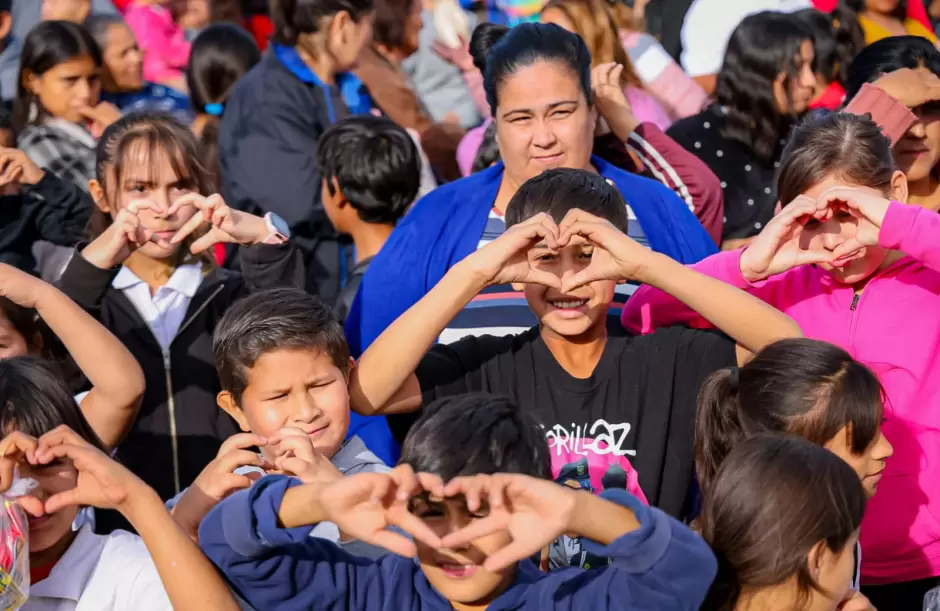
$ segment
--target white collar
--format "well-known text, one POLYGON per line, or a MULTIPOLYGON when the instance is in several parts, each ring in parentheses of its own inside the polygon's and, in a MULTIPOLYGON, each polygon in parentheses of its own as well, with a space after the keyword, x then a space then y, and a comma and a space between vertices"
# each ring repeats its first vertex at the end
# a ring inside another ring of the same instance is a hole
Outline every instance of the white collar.
MULTIPOLYGON (((168 281, 162 288, 166 288, 192 299, 201 284, 203 279, 201 265, 193 263, 177 266, 168 281)), ((118 290, 123 290, 145 283, 126 266, 122 266, 112 282, 112 287, 118 290)))
POLYGON ((81 126, 57 117, 53 117, 46 119, 43 123, 47 126, 63 132, 70 137, 87 147, 93 149, 97 148, 97 142, 90 132, 81 126))
POLYGON ((97 565, 108 538, 93 533, 90 525, 85 524, 78 532, 72 543, 44 580, 30 586, 30 597, 37 597, 70 600, 78 603, 97 565))

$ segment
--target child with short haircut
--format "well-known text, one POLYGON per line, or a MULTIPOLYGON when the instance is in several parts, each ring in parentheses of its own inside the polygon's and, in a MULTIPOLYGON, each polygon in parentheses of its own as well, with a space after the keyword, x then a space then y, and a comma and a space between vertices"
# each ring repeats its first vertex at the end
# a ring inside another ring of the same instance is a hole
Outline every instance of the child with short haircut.
POLYGON ((322 179, 321 197, 326 215, 337 231, 350 236, 354 242, 356 264, 347 274, 346 283, 338 299, 334 310, 341 323, 345 320, 369 263, 382 247, 397 223, 417 197, 421 184, 421 159, 417 146, 405 130, 387 118, 368 115, 347 117, 327 129, 318 141, 317 163, 322 179))
MULTIPOLYGON (((365 351, 351 377, 351 407, 360 414, 392 414, 388 422, 397 438, 404 436, 424 402, 473 390, 505 394, 538 419, 552 448, 553 476, 561 483, 593 491, 623 487, 674 516, 686 516, 692 479, 694 418, 698 388, 711 372, 737 363, 734 341, 752 352, 777 339, 800 334, 797 326, 786 316, 739 291, 700 275, 626 237, 627 211, 619 192, 598 175, 582 170, 552 169, 526 182, 511 200, 506 213, 507 233, 452 267, 441 282, 393 324, 365 351), (669 329, 652 338, 609 337, 605 320, 617 283, 630 279, 658 286, 682 299, 730 336, 682 328, 669 329), (451 319, 485 287, 500 284, 516 284, 541 324, 518 336, 467 337, 450 345, 432 345, 451 319)), ((553 556, 555 565, 570 562, 592 566, 601 561, 582 551, 576 541, 568 541, 553 556)))
MULTIPOLYGON (((200 522, 213 506, 236 490, 246 488, 266 473, 290 473, 305 482, 330 481, 344 474, 390 470, 355 436, 345 441, 350 415, 347 382, 353 363, 340 325, 323 302, 301 290, 285 288, 256 293, 234 304, 218 323, 213 340, 213 350, 222 390, 218 396, 218 405, 236 421, 243 432, 224 442, 216 460, 209 464, 173 506, 174 518, 195 538, 200 522), (260 454, 248 449, 258 446, 260 454)), ((333 525, 321 524, 312 534, 339 542, 339 533, 333 525)), ((366 546, 356 546, 355 554, 375 554, 366 546)))
POLYGON ((698 609, 716 572, 716 562, 704 542, 687 528, 657 509, 648 508, 625 490, 607 490, 599 497, 550 482, 549 450, 539 425, 505 398, 472 394, 438 400, 428 407, 404 441, 401 464, 389 474, 358 474, 332 482, 304 485, 288 477, 270 476, 223 502, 207 516, 199 532, 202 548, 240 594, 257 609, 291 608, 364 610, 473 609, 561 610, 640 609, 698 609), (564 531, 584 538, 597 554, 611 557, 611 564, 588 572, 574 568, 542 573, 530 559, 564 531), (335 521, 343 532, 394 552, 377 560, 354 558, 332 543, 308 537, 312 526, 326 520, 335 521), (388 530, 392 526, 412 536, 414 541, 388 530))

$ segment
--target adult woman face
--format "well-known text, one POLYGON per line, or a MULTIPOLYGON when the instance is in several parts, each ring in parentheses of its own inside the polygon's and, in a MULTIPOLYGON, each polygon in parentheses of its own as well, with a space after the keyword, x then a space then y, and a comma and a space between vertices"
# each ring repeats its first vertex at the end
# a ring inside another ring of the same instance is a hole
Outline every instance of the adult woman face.
POLYGON ((590 164, 596 118, 595 110, 589 103, 576 75, 564 65, 551 60, 541 60, 519 69, 505 79, 499 88, 499 100, 494 117, 496 122, 496 137, 507 178, 515 187, 548 169, 559 167, 586 169, 590 164))
POLYGON ((131 30, 125 25, 121 23, 114 23, 107 26, 103 39, 98 43, 101 47, 105 70, 103 74, 103 87, 106 91, 113 92, 135 91, 140 89, 144 86, 143 73, 143 55, 131 30))

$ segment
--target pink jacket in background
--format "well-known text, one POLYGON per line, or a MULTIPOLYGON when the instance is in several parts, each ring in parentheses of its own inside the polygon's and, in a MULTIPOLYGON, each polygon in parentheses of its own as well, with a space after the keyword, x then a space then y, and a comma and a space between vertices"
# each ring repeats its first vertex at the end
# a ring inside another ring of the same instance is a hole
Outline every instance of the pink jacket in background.
MULTIPOLYGON (((814 266, 801 266, 752 285, 742 277, 739 266, 742 250, 718 253, 692 266, 696 270, 739 287, 785 312, 801 325, 805 336, 838 344, 875 371, 887 392, 884 433, 895 449, 874 497, 869 503, 861 530, 863 584, 873 585, 916 580, 940 575, 940 239, 940 215, 931 211, 892 202, 880 232, 880 246, 907 253, 900 261, 875 273, 856 301, 853 287, 835 282, 826 272, 814 266)), ((669 295, 648 286, 640 288, 627 302, 621 320, 629 331, 647 333, 659 327, 680 323, 706 327, 705 321, 669 295)))
POLYGON ((144 79, 151 82, 161 83, 181 77, 187 65, 191 46, 185 38, 184 31, 175 23, 169 10, 163 6, 134 3, 129 6, 125 15, 126 22, 133 32, 142 51, 144 59, 143 68, 144 79))
MULTIPOLYGON (((690 77, 682 69, 655 38, 648 34, 635 32, 621 31, 621 41, 630 58, 632 64, 646 91, 659 102, 673 121, 699 113, 705 106, 708 100, 706 92, 690 77)), ((660 126, 663 131, 667 128, 660 126)))

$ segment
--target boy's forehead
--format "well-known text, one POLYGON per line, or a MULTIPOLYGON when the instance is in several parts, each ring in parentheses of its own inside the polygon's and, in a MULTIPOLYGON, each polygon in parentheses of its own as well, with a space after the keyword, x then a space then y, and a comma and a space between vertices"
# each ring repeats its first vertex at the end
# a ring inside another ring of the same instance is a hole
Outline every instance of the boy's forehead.
POLYGON ((246 381, 248 385, 268 386, 287 385, 301 381, 305 382, 315 377, 334 373, 337 368, 329 354, 318 346, 291 348, 278 348, 264 352, 247 371, 246 381))

